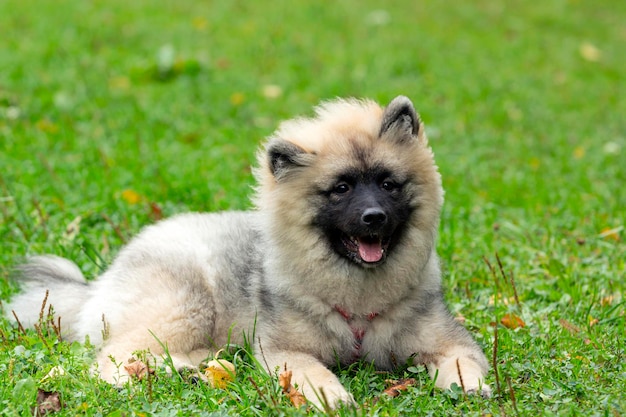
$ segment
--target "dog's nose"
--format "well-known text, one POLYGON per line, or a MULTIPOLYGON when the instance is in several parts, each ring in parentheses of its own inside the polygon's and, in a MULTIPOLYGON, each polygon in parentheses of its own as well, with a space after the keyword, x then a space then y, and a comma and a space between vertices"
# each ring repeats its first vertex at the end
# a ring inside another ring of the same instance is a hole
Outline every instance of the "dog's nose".
POLYGON ((387 223, 387 216, 385 212, 380 208, 377 207, 373 208, 366 208, 361 217, 362 223, 367 226, 381 226, 387 223))

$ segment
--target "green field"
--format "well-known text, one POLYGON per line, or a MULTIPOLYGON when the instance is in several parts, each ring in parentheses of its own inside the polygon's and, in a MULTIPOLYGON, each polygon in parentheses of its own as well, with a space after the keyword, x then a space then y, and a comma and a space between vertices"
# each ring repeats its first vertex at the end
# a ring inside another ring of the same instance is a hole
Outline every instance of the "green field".
MULTIPOLYGON (((444 392, 434 389, 423 367, 416 366, 381 375, 365 365, 337 371, 361 408, 338 410, 337 415, 542 415, 620 416, 626 414, 626 325, 625 300, 626 230, 626 2, 613 0, 477 1, 356 1, 319 2, 167 1, 5 0, 0 3, 0 295, 6 301, 17 289, 8 279, 13 267, 27 254, 54 253, 75 260, 90 278, 106 268, 119 249, 143 226, 180 212, 249 208, 255 148, 283 119, 307 113, 321 100, 344 96, 370 97, 384 104, 400 93, 411 97, 423 119, 442 174, 446 195, 439 244, 448 304, 484 347, 493 367, 488 380, 496 392, 491 400, 466 396, 460 390, 444 392), (412 376, 417 382, 395 399, 383 395, 386 380, 412 376)), ((158 371, 156 377, 118 390, 89 375, 93 346, 59 341, 50 327, 22 331, 8 321, 0 319, 0 416, 33 415, 38 389, 60 394, 59 416, 230 415, 307 415, 307 411, 293 408, 274 380, 256 369, 245 349, 227 354, 237 365, 237 379, 225 389, 215 389, 158 371), (64 375, 45 377, 57 365, 66 370, 64 375)))

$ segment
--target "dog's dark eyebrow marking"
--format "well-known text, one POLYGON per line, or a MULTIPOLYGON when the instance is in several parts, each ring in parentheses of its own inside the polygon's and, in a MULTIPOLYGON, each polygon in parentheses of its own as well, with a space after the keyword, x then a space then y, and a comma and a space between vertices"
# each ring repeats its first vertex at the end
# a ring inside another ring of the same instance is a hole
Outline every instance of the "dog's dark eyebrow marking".
POLYGON ((364 168, 367 164, 367 160, 368 160, 371 153, 371 151, 362 146, 359 146, 357 143, 351 142, 352 146, 352 151, 351 149, 352 157, 353 155, 355 161, 358 161, 364 168))
POLYGON ((364 182, 379 181, 390 177, 391 178, 400 183, 406 182, 405 176, 394 174, 394 171, 383 164, 375 164, 369 167, 357 167, 355 166, 349 167, 339 172, 334 176, 335 180, 332 184, 333 187, 337 182, 344 181, 350 184, 355 184, 359 182, 364 182))

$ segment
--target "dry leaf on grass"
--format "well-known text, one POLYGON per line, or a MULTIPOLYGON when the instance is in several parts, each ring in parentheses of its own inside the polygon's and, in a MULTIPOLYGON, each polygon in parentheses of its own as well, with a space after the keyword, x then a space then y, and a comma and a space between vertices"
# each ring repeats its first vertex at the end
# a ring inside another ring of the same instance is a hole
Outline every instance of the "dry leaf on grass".
POLYGON ((279 384, 282 388, 284 393, 290 400, 294 406, 298 408, 304 405, 306 405, 307 401, 303 394, 302 394, 291 384, 292 372, 291 370, 286 370, 279 375, 279 384))
POLYGON ((235 371, 235 366, 231 362, 221 359, 216 358, 208 362, 204 372, 210 384, 213 388, 225 389, 228 383, 234 381, 235 371))
POLYGON ((600 303, 603 307, 612 305, 614 300, 614 296, 615 295, 611 294, 607 296, 606 296, 601 299, 601 303, 600 303))
POLYGON ((508 313, 503 316, 500 321, 503 326, 510 329, 514 329, 522 327, 522 328, 525 327, 525 322, 518 316, 514 314, 510 313, 508 313))
POLYGON ((147 364, 139 360, 134 360, 131 362, 130 360, 128 365, 124 365, 125 370, 128 372, 129 376, 136 378, 140 380, 148 376, 149 375, 154 374, 154 370, 150 368, 147 364))
POLYGON ((408 379, 392 380, 388 380, 386 381, 390 386, 382 392, 391 397, 396 397, 400 395, 401 391, 405 391, 411 386, 416 385, 416 380, 413 378, 406 378, 408 379))
POLYGON ((599 235, 601 238, 618 242, 620 241, 620 232, 622 232, 623 228, 621 225, 620 227, 612 228, 607 227, 602 229, 599 235))
POLYGON ((162 208, 155 202, 150 202, 149 207, 150 205, 150 216, 151 220, 156 221, 163 219, 163 215, 162 208))
POLYGON ((565 319, 561 318, 560 320, 559 318, 559 322, 563 328, 564 328, 571 334, 577 334, 581 332, 581 329, 577 326, 573 324, 565 319))
POLYGON ((37 404, 36 409, 33 414, 38 416, 42 416, 48 413, 53 412, 57 412, 61 410, 62 406, 59 393, 55 391, 50 392, 38 389, 36 400, 37 404))
POLYGON ((601 50, 589 41, 584 41, 579 47, 579 52, 582 58, 587 61, 594 62, 598 62, 601 58, 602 54, 601 50))

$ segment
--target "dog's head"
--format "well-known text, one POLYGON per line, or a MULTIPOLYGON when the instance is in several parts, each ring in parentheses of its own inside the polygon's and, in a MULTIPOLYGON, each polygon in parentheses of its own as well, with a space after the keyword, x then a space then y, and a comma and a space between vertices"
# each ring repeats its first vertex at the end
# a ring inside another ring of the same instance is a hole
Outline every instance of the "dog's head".
POLYGON ((412 229, 420 230, 432 243, 437 228, 442 198, 440 178, 424 133, 424 127, 409 98, 401 96, 396 98, 384 109, 371 101, 343 100, 328 102, 316 108, 316 117, 295 119, 282 124, 259 155, 260 167, 255 171, 259 182, 256 201, 259 209, 267 214, 276 239, 289 241, 289 245, 323 258, 335 255, 361 267, 375 267, 385 262, 410 237, 412 229))

